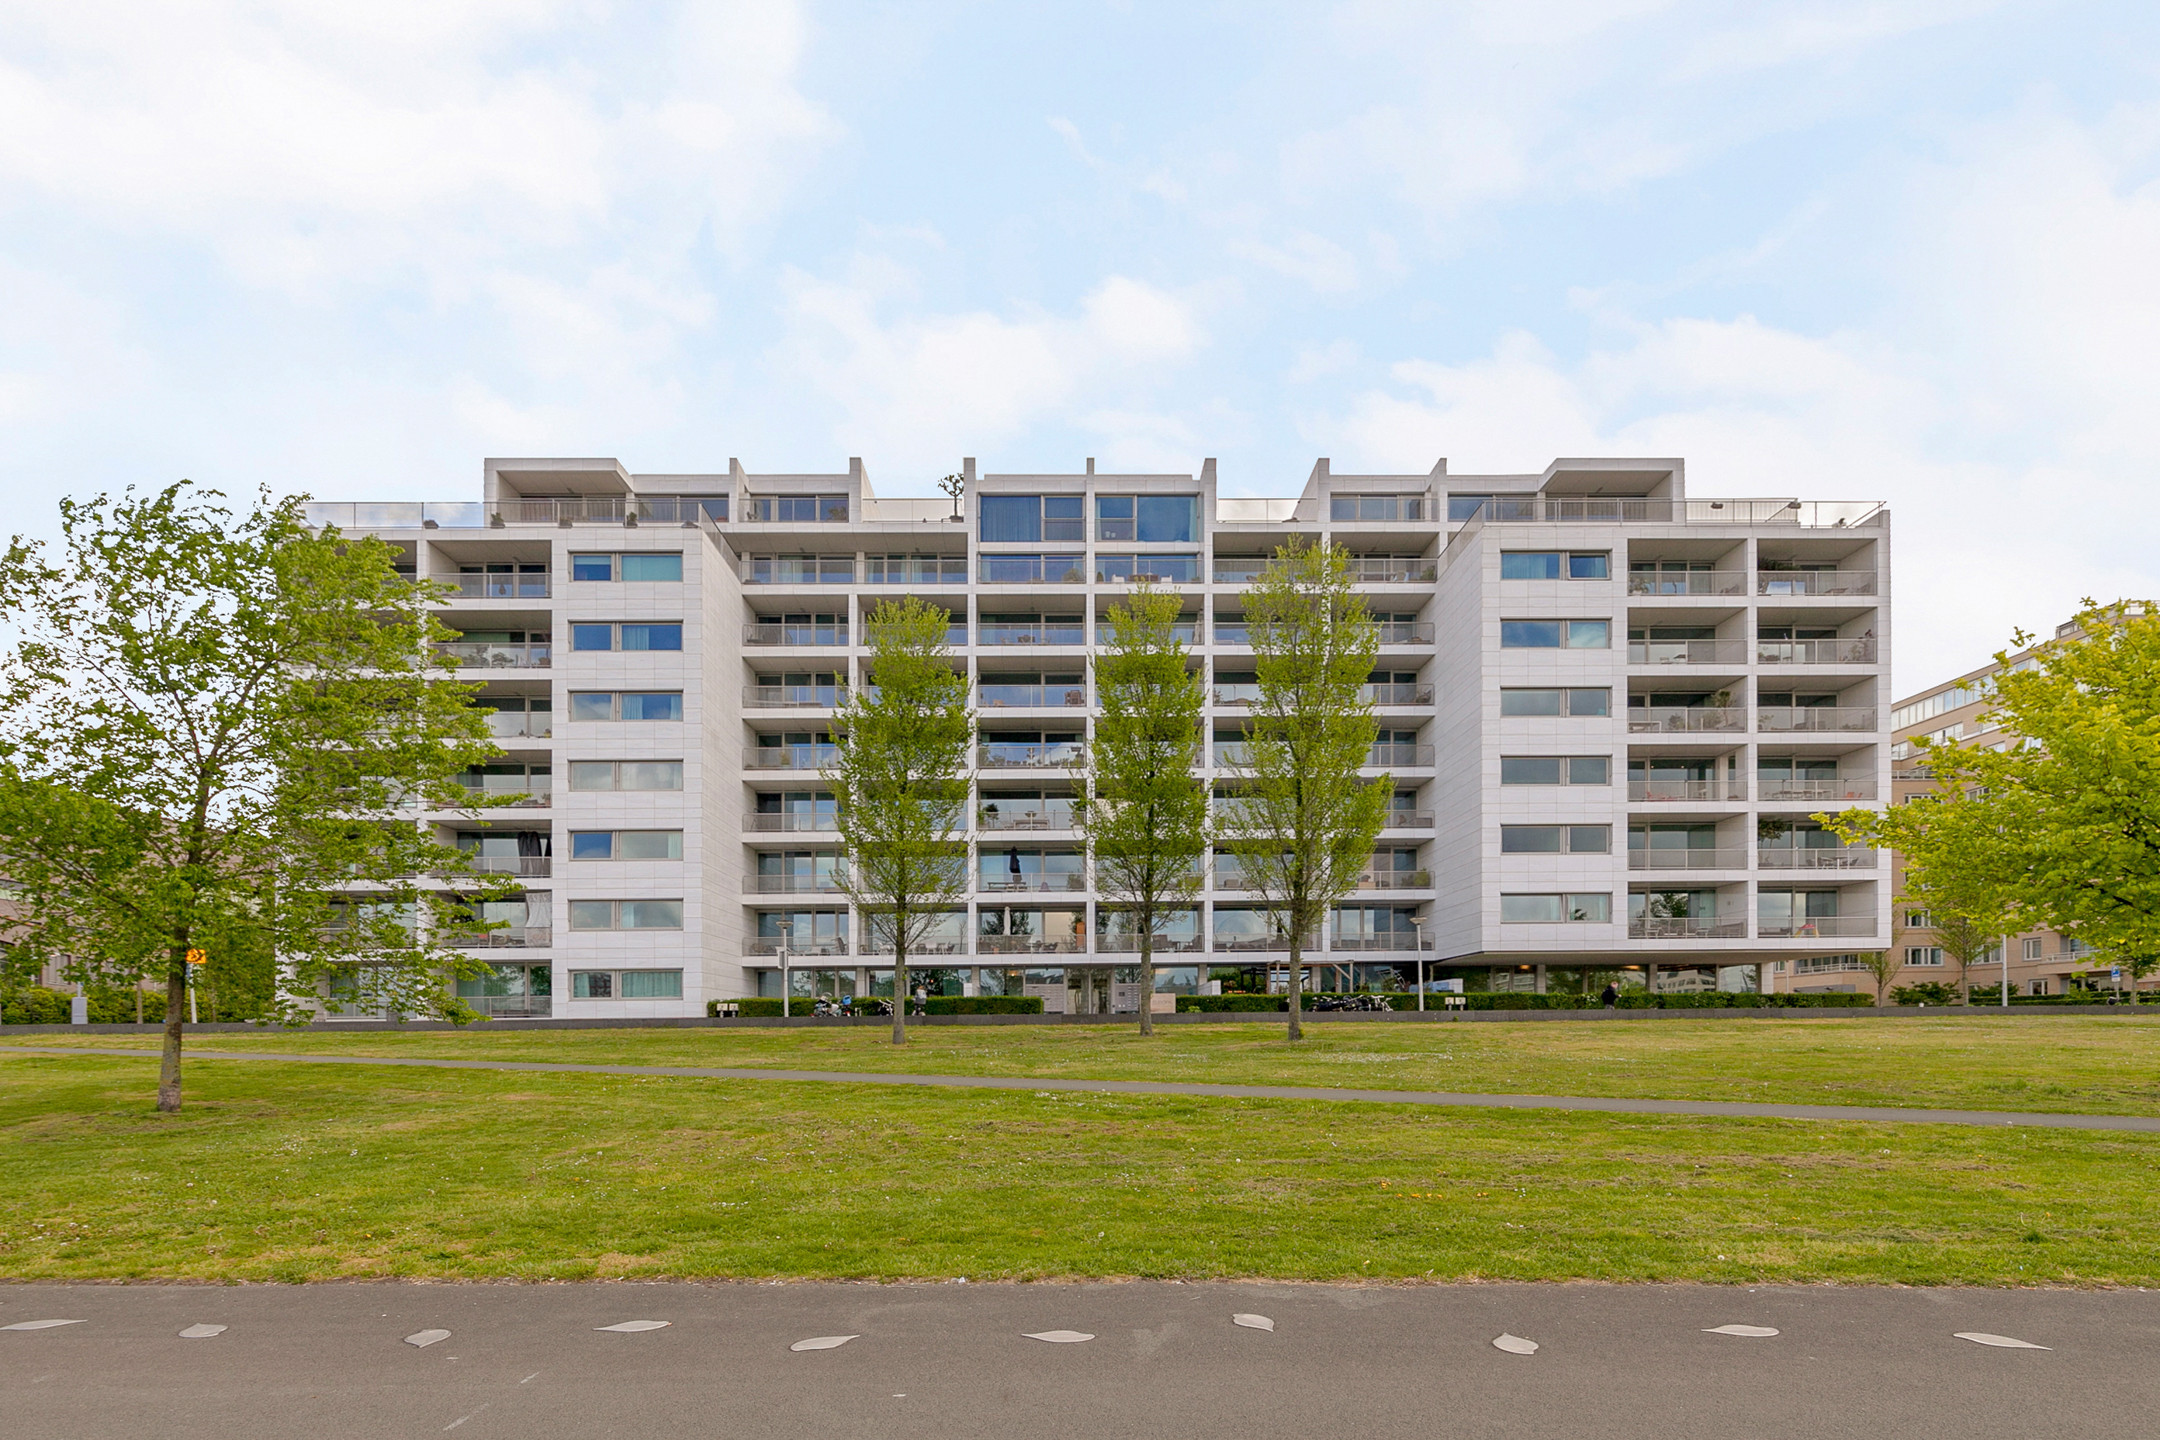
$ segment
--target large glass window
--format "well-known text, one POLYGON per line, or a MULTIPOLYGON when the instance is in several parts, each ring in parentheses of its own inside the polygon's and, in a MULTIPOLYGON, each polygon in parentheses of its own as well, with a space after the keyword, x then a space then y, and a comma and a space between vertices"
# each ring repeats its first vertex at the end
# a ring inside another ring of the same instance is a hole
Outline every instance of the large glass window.
POLYGON ((571 971, 571 994, 575 999, 680 999, 682 995, 682 970, 571 971))
POLYGON ((591 722, 623 720, 664 721, 681 721, 683 717, 683 700, 680 692, 571 692, 571 716, 572 721, 591 722))
MULTIPOLYGON (((1111 542, 1170 543, 1192 543, 1198 536, 1198 497, 1189 495, 1144 495, 1140 496, 1099 496, 1096 502, 1097 540, 1111 542)), ((1046 539, 1063 538, 1046 534, 1046 539)))
POLYGON ((1609 825, 1502 825, 1501 830, 1501 850, 1503 854, 1568 853, 1610 853, 1611 833, 1609 825))
POLYGON ((577 651, 680 651, 682 647, 682 625, 677 622, 634 622, 620 624, 572 623, 572 648, 577 651))
POLYGON ((1602 755, 1584 756, 1502 756, 1501 782, 1505 785, 1601 785, 1610 783, 1610 758, 1602 755))
POLYGON ((1097 554, 1096 571, 1098 581, 1104 583, 1127 582, 1145 579, 1167 584, 1194 584, 1200 581, 1200 560, 1198 554, 1097 554))
POLYGON ((1502 648, 1610 648, 1611 621, 1600 620, 1502 620, 1502 648))
POLYGON ((571 559, 572 580, 576 581, 601 582, 620 580, 627 582, 680 582, 683 578, 683 558, 679 552, 657 553, 591 554, 572 554, 571 559))
POLYGON ((683 787, 683 761, 570 761, 571 790, 578 791, 680 791, 683 787))
POLYGON ((1055 496, 1027 495, 985 495, 980 497, 980 538, 986 542, 1010 543, 1075 542, 1083 540, 1083 497, 1077 495, 1055 496))
POLYGON ((678 860, 682 858, 682 832, 678 830, 623 830, 619 831, 571 831, 572 860, 678 860))
POLYGON ((1503 923, 1603 923, 1610 921, 1610 893, 1571 893, 1549 894, 1518 893, 1501 895, 1501 919, 1503 923))
POLYGON ((573 900, 569 902, 571 929, 577 931, 653 930, 679 930, 683 928, 683 902, 678 899, 664 900, 573 900))
POLYGON ((1610 687, 1542 688, 1508 687, 1501 690, 1501 715, 1506 716, 1555 716, 1586 717, 1609 716, 1611 712, 1610 687))

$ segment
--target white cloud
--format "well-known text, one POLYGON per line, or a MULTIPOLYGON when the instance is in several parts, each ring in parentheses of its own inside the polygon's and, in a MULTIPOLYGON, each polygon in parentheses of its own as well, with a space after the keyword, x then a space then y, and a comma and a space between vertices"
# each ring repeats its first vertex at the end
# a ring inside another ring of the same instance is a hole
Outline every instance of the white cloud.
POLYGON ((902 470, 942 464, 1043 423, 1070 422, 1146 376, 1190 358, 1205 342, 1192 300, 1125 276, 1111 276, 1084 298, 1074 315, 912 312, 912 276, 881 261, 865 261, 845 280, 831 282, 797 274, 790 285, 788 338, 775 358, 780 370, 838 407, 837 431, 852 453, 877 456, 902 470))
POLYGON ((1301 230, 1285 237, 1279 246, 1252 240, 1232 242, 1231 253, 1279 274, 1301 281, 1317 292, 1330 295, 1356 289, 1360 276, 1357 259, 1349 250, 1321 236, 1301 230))

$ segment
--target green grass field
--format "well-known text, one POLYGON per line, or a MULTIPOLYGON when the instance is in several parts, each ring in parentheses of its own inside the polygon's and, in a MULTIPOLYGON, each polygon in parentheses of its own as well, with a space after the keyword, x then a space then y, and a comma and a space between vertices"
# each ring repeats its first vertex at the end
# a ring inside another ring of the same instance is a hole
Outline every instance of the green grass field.
MULTIPOLYGON (((192 1065, 185 1113, 161 1118, 151 1108, 155 1063, 133 1058, 0 1055, 0 1276, 16 1279, 438 1277, 1259 1277, 1320 1280, 1554 1279, 2148 1285, 2160 1283, 2160 1136, 1958 1127, 1474 1111, 1306 1102, 927 1090, 640 1077, 377 1070, 240 1061, 192 1065)), ((594 1032, 204 1037, 201 1048, 293 1049, 959 1070, 1867 1101, 2151 1111, 2154 1028, 2069 1016, 2045 1021, 1337 1027, 1293 1053, 1259 1027, 1192 1027, 1155 1042, 1082 1027, 928 1030, 898 1058, 866 1032, 594 1032)))
MULTIPOLYGON (((325 1053, 1289 1084, 1346 1087, 2160 1115, 2160 1016, 1871 1019, 1694 1019, 1444 1024, 1314 1023, 1298 1046, 1284 1042, 1279 1022, 1164 1026, 1148 1041, 1129 1026, 919 1026, 905 1049, 889 1045, 884 1027, 527 1031, 481 1025, 462 1032, 324 1034, 271 1032, 191 1036, 192 1048, 325 1053)), ((155 1036, 36 1036, 13 1042, 1 1031, 0 1042, 142 1049, 155 1045, 155 1036)))

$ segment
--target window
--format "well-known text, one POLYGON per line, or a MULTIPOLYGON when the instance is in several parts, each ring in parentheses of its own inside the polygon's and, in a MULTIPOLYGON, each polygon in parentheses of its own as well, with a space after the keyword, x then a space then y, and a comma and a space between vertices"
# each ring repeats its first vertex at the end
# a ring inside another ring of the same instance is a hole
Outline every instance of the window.
POLYGON ((980 539, 986 542, 1046 543, 1083 541, 1083 497, 1078 495, 1054 496, 1026 495, 985 495, 980 498, 980 539))
POLYGON ((576 651, 680 651, 682 647, 682 627, 680 623, 635 622, 618 624, 576 623, 571 624, 572 649, 576 651))
POLYGON ((1583 756, 1501 757, 1501 784, 1506 785, 1601 785, 1610 783, 1610 758, 1602 755, 1583 756))
POLYGON ((1502 648, 1540 648, 1601 649, 1610 648, 1610 620, 1502 620, 1502 648))
POLYGON ((1933 929, 1932 913, 1924 910, 1907 911, 1904 918, 1906 927, 1914 929, 1933 929))
POLYGON ((1501 850, 1503 854, 1532 854, 1545 853, 1600 854, 1609 853, 1611 848, 1611 830, 1609 825, 1502 825, 1501 830, 1501 850))
POLYGON ((1095 561, 1097 580, 1103 583, 1129 582, 1144 579, 1170 584, 1194 584, 1200 581, 1199 555, 1192 553, 1176 554, 1098 554, 1095 561))
MULTIPOLYGON (((1096 501, 1097 541, 1150 543, 1193 543, 1198 535, 1198 497, 1190 495, 1145 495, 1141 496, 1098 496, 1096 501)), ((1045 534, 1044 539, 1062 539, 1063 535, 1045 534)))
POLYGON ((758 555, 749 557, 748 582, 755 584, 800 584, 853 583, 855 574, 853 554, 841 555, 758 555))
POLYGON ((571 972, 571 994, 575 999, 680 999, 682 995, 682 970, 575 971, 571 972))
POLYGON ((2025 939, 2022 943, 2023 958, 2029 961, 2042 959, 2043 955, 2043 940, 2037 937, 2025 939))
POLYGON ((571 860, 678 860, 682 858, 682 832, 678 830, 625 830, 621 831, 571 831, 571 860))
POLYGON ((1903 964, 1914 967, 1939 967, 1944 964, 1943 951, 1941 947, 1906 947, 1903 964))
POLYGON ((1502 894, 1501 899, 1501 919, 1503 923, 1605 923, 1610 921, 1611 907, 1609 893, 1576 893, 1572 894, 1502 894))
POLYGON ((684 718, 681 692, 571 692, 570 697, 570 719, 580 722, 613 721, 680 721, 684 718))
POLYGON ((1354 521, 1368 522, 1419 521, 1424 517, 1424 500, 1422 496, 1398 495, 1346 495, 1330 496, 1330 519, 1337 522, 1354 521))
POLYGON ((966 580, 965 556, 959 555, 910 555, 891 554, 867 556, 865 582, 871 584, 964 584, 966 580))
POLYGON ((813 523, 845 523, 848 518, 848 501, 845 495, 797 496, 745 496, 743 520, 756 522, 813 523))
POLYGON ((1605 552, 1501 552, 1501 579, 1506 580, 1554 580, 1562 578, 1581 580, 1601 580, 1609 578, 1609 555, 1605 552))
POLYGON ((683 565, 681 553, 577 554, 570 556, 572 581, 679 582, 683 579, 683 565))
POLYGON ((1086 577, 1085 557, 1079 554, 984 554, 981 558, 981 580, 986 583, 1083 583, 1086 577))
POLYGON ((1501 715, 1506 716, 1545 716, 1596 717, 1611 715, 1611 693, 1609 687, 1554 689, 1508 687, 1501 690, 1501 715))
POLYGON ((573 900, 569 902, 570 929, 578 931, 682 930, 683 926, 683 902, 678 899, 665 900, 573 900))
POLYGON ((571 791, 605 791, 638 792, 679 791, 683 788, 683 761, 642 760, 638 761, 572 761, 569 766, 571 791))

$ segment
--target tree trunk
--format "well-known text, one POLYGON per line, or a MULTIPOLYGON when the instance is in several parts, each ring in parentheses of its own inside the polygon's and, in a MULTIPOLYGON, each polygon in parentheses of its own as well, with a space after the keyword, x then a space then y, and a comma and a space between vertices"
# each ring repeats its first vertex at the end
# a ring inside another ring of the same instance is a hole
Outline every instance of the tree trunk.
POLYGON ((1140 972, 1139 1027, 1141 1036, 1151 1036, 1153 1032, 1152 1019, 1152 997, 1154 980, 1152 923, 1142 929, 1140 937, 1140 972))
POLYGON ((179 1113, 182 1098, 181 1065, 183 1029, 185 1017, 187 976, 186 947, 184 943, 173 948, 170 956, 166 988, 167 1004, 162 1046, 157 1108, 161 1113, 179 1113))
POLYGON ((1302 1040, 1301 1009, 1303 965, 1301 941, 1299 935, 1292 933, 1289 966, 1288 1020, 1287 1038, 1293 1042, 1302 1040))
POLYGON ((892 1042, 895 1046, 907 1044, 906 1025, 907 980, 908 972, 904 926, 895 926, 895 955, 892 1042))

